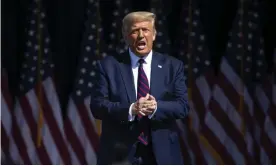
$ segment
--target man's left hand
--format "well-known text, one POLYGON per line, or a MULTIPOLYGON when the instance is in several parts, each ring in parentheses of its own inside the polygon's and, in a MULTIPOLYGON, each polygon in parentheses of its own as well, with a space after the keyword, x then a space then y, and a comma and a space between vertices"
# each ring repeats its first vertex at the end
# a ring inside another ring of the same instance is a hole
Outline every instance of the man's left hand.
POLYGON ((152 95, 149 95, 148 101, 146 105, 144 107, 145 109, 144 110, 145 114, 150 114, 148 113, 152 114, 156 109, 157 105, 157 103, 155 99, 152 95))

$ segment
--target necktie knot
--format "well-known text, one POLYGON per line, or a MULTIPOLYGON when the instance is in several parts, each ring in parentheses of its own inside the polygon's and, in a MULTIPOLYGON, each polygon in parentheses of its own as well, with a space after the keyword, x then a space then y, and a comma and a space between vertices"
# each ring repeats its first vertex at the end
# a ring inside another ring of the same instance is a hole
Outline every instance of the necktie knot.
POLYGON ((138 62, 140 65, 144 65, 142 64, 146 62, 145 61, 144 59, 139 59, 138 62))

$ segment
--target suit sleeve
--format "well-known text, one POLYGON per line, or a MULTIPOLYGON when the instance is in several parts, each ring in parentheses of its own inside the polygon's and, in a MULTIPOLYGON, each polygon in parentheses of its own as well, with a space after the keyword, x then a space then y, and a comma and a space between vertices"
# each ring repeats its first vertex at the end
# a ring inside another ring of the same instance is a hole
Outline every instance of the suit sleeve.
POLYGON ((96 71, 95 76, 95 82, 93 88, 93 90, 91 96, 91 101, 90 106, 93 116, 97 119, 103 120, 104 119, 111 119, 118 120, 122 122, 128 122, 129 110, 131 103, 111 102, 109 99, 109 85, 106 74, 100 62, 98 60, 95 70, 96 71))
POLYGON ((173 83, 173 89, 171 93, 171 97, 167 100, 157 100, 157 109, 152 119, 158 121, 169 121, 178 119, 182 119, 187 117, 190 109, 188 102, 188 97, 187 88, 185 84, 184 67, 182 62, 180 62, 177 68, 175 77, 173 83))

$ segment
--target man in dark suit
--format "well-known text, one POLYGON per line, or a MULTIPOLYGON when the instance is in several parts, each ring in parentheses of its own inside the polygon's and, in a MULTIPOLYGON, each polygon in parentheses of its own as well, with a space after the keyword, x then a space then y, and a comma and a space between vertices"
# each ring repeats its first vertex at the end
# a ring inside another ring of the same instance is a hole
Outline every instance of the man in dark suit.
POLYGON ((189 110, 187 92, 185 80, 183 63, 175 58, 152 51, 153 42, 156 36, 155 21, 155 14, 148 12, 132 12, 124 17, 122 31, 125 40, 129 47, 128 52, 122 55, 108 56, 97 63, 96 72, 96 80, 91 97, 91 110, 94 117, 98 119, 102 120, 102 132, 100 140, 100 147, 97 160, 97 164, 111 164, 112 158, 116 152, 114 147, 117 142, 123 142, 128 148, 128 159, 131 164, 164 164, 168 165, 175 164, 179 165, 183 163, 177 132, 176 120, 187 118, 189 110))

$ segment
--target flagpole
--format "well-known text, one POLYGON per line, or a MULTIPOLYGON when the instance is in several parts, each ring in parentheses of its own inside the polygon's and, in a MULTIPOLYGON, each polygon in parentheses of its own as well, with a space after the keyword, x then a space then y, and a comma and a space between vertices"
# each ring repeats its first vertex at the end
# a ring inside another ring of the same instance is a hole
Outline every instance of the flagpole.
POLYGON ((38 54, 37 69, 37 73, 38 97, 38 105, 39 110, 37 130, 37 141, 36 143, 38 148, 41 147, 42 133, 42 129, 44 120, 43 115, 43 111, 41 107, 43 101, 42 98, 42 77, 40 72, 42 59, 41 61, 42 55, 42 27, 39 26, 43 25, 41 23, 41 0, 37 0, 36 2, 37 4, 37 8, 38 12, 37 17, 38 25, 37 23, 38 33, 37 37, 38 41, 38 54))
MULTIPOLYGON (((97 47, 96 53, 97 59, 101 59, 102 58, 101 55, 102 52, 100 44, 101 37, 99 29, 101 23, 100 19, 101 21, 100 10, 99 12, 100 5, 100 1, 97 1, 97 14, 96 29, 97 33, 96 42, 97 45, 96 49, 97 47)), ((99 136, 101 135, 102 127, 102 121, 97 119, 96 120, 96 126, 97 132, 99 136)))
POLYGON ((245 134, 245 130, 244 113, 244 68, 243 70, 244 66, 244 36, 243 31, 244 33, 243 26, 244 6, 244 0, 240 0, 240 4, 241 8, 240 12, 240 18, 241 22, 240 29, 241 36, 240 37, 242 45, 241 54, 242 55, 241 58, 240 70, 241 80, 240 94, 239 107, 239 111, 242 118, 241 129, 242 136, 246 135, 245 134))
MULTIPOLYGON (((192 99, 192 86, 193 82, 195 84, 193 77, 192 60, 192 50, 191 35, 193 23, 192 20, 193 20, 192 15, 193 11, 192 2, 194 0, 189 0, 189 7, 188 11, 189 15, 188 34, 188 53, 190 57, 188 57, 189 61, 188 72, 189 77, 188 84, 188 98, 190 102, 192 99)), ((217 162, 218 164, 223 165, 223 161, 221 157, 220 156, 210 144, 208 140, 206 139, 204 135, 201 134, 201 131, 198 136, 199 138, 200 143, 202 143, 211 154, 217 162)), ((189 122, 189 126, 190 130, 193 130, 192 126, 193 122, 193 120, 192 118, 188 118, 189 122)), ((202 124, 202 122, 200 118, 200 127, 202 124)))

